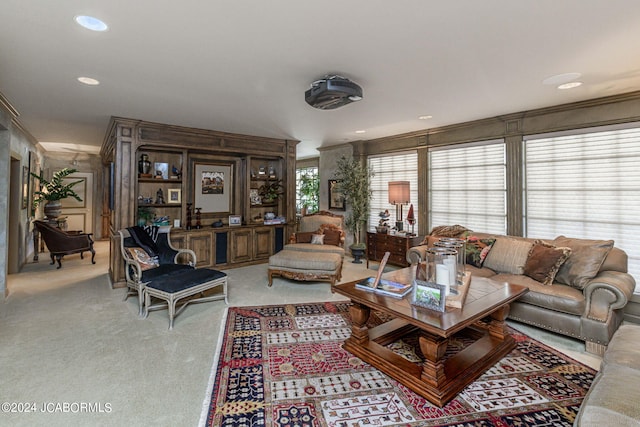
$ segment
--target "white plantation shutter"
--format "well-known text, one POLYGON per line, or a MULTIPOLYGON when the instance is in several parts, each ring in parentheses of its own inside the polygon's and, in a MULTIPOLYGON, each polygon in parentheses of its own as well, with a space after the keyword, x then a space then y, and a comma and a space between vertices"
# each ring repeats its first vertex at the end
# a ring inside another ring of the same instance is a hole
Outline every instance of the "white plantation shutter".
POLYGON ((581 238, 614 240, 616 245, 628 254, 629 271, 640 283, 640 246, 637 242, 640 234, 640 149, 640 127, 628 129, 604 128, 571 135, 533 136, 525 138, 525 227, 527 236, 551 239, 559 235, 581 238))
POLYGON ((473 143, 453 146, 433 148, 429 150, 429 230, 435 226, 459 224, 476 231, 501 234, 506 234, 506 166, 505 145, 502 139, 478 143, 473 143))
MULTIPOLYGON (((372 156, 368 158, 368 164, 375 174, 371 180, 372 197, 368 228, 369 231, 375 231, 374 227, 378 225, 380 212, 388 209, 391 215, 388 221, 390 227, 395 226, 396 216, 396 206, 389 204, 388 193, 388 182, 393 181, 410 181, 410 198, 411 202, 414 206, 414 214, 416 221, 414 228, 417 233, 418 227, 417 219, 418 215, 418 172, 417 168, 418 160, 417 152, 413 151, 399 154, 380 156, 372 156)), ((402 214, 405 220, 409 209, 409 205, 404 205, 402 214)), ((403 229, 411 231, 411 227, 405 221, 403 229)))

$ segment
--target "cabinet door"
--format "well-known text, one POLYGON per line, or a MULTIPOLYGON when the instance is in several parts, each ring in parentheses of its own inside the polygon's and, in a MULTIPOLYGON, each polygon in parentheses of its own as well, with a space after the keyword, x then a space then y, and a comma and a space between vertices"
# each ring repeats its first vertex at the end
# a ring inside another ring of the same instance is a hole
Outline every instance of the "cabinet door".
POLYGON ((259 227, 254 229, 254 259, 261 259, 268 258, 273 252, 273 227, 259 227))
POLYGON ((208 231, 189 232, 187 239, 188 240, 187 247, 195 252, 197 260, 196 267, 199 268, 213 266, 214 261, 213 248, 213 237, 212 232, 208 231))
POLYGON ((252 230, 248 228, 244 229, 230 231, 231 245, 230 251, 231 263, 251 261, 252 259, 252 230))

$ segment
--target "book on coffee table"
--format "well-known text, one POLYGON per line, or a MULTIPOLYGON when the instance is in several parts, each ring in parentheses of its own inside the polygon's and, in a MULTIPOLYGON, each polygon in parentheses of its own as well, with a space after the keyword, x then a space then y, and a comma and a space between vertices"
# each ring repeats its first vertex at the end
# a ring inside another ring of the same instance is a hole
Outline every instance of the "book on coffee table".
POLYGON ((356 283, 355 287, 362 290, 371 291, 388 296, 400 298, 404 297, 412 288, 412 284, 404 284, 384 279, 380 279, 377 283, 374 277, 369 277, 356 283))
POLYGON ((371 291, 388 296, 400 298, 404 297, 412 288, 412 284, 405 284, 381 278, 385 266, 390 255, 390 252, 386 252, 379 265, 376 277, 369 277, 358 282, 355 286, 356 288, 364 290, 371 291))

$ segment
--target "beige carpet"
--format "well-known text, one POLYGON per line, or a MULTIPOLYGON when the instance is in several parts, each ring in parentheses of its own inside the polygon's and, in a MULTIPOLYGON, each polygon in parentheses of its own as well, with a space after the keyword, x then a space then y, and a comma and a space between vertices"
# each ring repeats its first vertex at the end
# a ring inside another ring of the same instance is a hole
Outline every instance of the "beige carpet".
MULTIPOLYGON (((66 257, 60 270, 48 264, 48 254, 41 254, 40 262, 26 264, 21 273, 8 276, 9 296, 0 306, 0 402, 22 403, 33 402, 28 408, 36 413, 0 412, 0 425, 23 426, 194 426, 198 425, 226 305, 221 301, 192 305, 176 318, 174 330, 169 332, 166 311, 153 311, 147 319, 138 319, 136 298, 122 302, 124 289, 111 289, 107 275, 109 249, 107 242, 97 242, 96 266, 76 255, 66 257)), ((341 296, 331 293, 329 283, 302 283, 276 278, 272 288, 267 287, 266 264, 229 270, 229 305, 240 306, 342 300, 341 296)), ((600 359, 583 353, 582 343, 512 323, 530 335, 563 351, 594 368, 598 368, 600 359)), ((349 259, 345 264, 343 281, 354 280, 374 274, 363 265, 352 264, 349 259)))

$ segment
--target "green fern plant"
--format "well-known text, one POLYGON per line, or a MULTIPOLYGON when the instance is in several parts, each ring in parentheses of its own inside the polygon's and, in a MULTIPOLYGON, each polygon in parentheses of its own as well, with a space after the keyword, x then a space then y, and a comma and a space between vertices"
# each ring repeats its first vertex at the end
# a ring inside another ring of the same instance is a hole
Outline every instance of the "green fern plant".
POLYGON ((40 181, 41 185, 41 189, 35 192, 34 206, 38 206, 42 201, 56 201, 71 197, 81 202, 83 201, 78 194, 71 188, 83 181, 81 180, 76 181, 66 184, 63 182, 64 178, 78 171, 75 169, 65 168, 54 173, 51 181, 48 180, 41 175, 38 175, 32 172, 31 175, 40 181))

